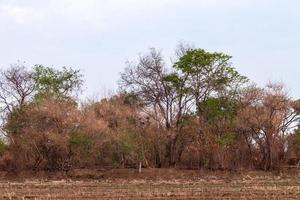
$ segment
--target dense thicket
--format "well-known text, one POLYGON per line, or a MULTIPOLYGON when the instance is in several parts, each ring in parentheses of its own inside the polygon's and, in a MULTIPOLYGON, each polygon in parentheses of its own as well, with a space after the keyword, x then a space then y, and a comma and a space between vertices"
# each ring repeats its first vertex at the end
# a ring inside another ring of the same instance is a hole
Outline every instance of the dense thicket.
POLYGON ((230 61, 231 57, 222 53, 208 52, 202 49, 180 46, 176 52, 177 56, 171 67, 167 66, 160 52, 152 48, 147 55, 140 56, 137 62, 128 64, 120 79, 120 91, 108 98, 80 103, 77 97, 83 83, 83 78, 79 71, 68 68, 57 69, 36 65, 31 70, 17 64, 0 72, 0 97, 2 142, 0 144, 0 165, 2 169, 12 171, 29 170, 62 170, 67 171, 73 168, 116 167, 138 167, 140 163, 145 167, 180 167, 218 170, 255 169, 272 170, 287 164, 297 164, 300 159, 300 132, 298 128, 299 122, 300 102, 289 97, 282 84, 270 82, 264 89, 253 84, 236 70, 230 61))

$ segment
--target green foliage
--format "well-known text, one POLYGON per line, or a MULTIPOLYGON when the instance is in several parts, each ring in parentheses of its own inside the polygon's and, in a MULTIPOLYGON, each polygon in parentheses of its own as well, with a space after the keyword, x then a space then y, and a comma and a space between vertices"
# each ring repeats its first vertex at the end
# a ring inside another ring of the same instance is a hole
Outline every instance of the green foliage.
POLYGON ((124 102, 123 100, 124 105, 133 106, 135 106, 139 104, 140 103, 139 100, 138 96, 133 93, 125 93, 124 96, 124 102))
POLYGON ((93 164, 95 159, 93 152, 95 145, 92 140, 85 132, 80 130, 76 130, 71 133, 68 140, 68 147, 71 157, 73 165, 78 166, 88 166, 93 164))
POLYGON ((22 129, 26 126, 27 121, 26 110, 27 112, 30 108, 31 104, 26 104, 28 105, 24 105, 20 108, 18 107, 14 107, 12 111, 13 112, 8 113, 7 117, 6 118, 6 122, 4 125, 4 130, 9 134, 16 134, 20 133, 22 129))
POLYGON ((92 142, 91 140, 84 132, 80 131, 76 131, 71 134, 69 140, 69 144, 72 150, 73 148, 77 149, 79 148, 85 151, 87 151, 91 148, 92 142))
POLYGON ((33 70, 33 76, 36 82, 37 86, 37 94, 35 95, 35 99, 39 101, 40 100, 46 97, 67 98, 74 92, 75 92, 81 88, 83 82, 82 77, 79 70, 74 70, 70 67, 69 69, 65 67, 64 66, 62 70, 57 70, 53 68, 49 67, 45 67, 42 65, 36 65, 33 70))
POLYGON ((126 155, 126 154, 130 154, 135 148, 135 137, 134 139, 133 135, 129 134, 123 134, 125 135, 121 135, 123 136, 119 138, 118 142, 120 149, 121 152, 126 155))
POLYGON ((226 146, 232 144, 235 140, 236 142, 236 140, 238 136, 236 133, 227 133, 216 137, 215 139, 216 143, 222 146, 226 146))
POLYGON ((214 98, 212 97, 198 104, 198 112, 200 112, 202 116, 204 116, 208 122, 212 122, 216 120, 219 120, 223 118, 230 120, 230 121, 233 120, 236 115, 238 103, 234 100, 229 99, 225 98, 214 98))
POLYGON ((294 132, 294 137, 293 142, 294 148, 296 152, 300 152, 300 127, 298 127, 294 132))
MULTIPOLYGON (((205 50, 201 49, 194 49, 186 52, 186 54, 181 57, 177 63, 175 63, 174 67, 181 70, 184 73, 196 74, 203 73, 209 74, 210 73, 215 69, 213 68, 219 67, 223 72, 227 72, 227 74, 218 74, 221 75, 238 75, 237 71, 232 67, 231 68, 231 64, 229 61, 232 57, 222 53, 214 53, 206 52, 205 50)), ((229 77, 223 76, 219 77, 216 77, 218 82, 226 84, 229 80, 229 77)))
MULTIPOLYGON (((230 62, 231 56, 221 53, 213 53, 207 52, 202 49, 193 49, 187 51, 179 60, 179 61, 174 64, 174 68, 180 71, 176 74, 181 74, 182 77, 181 80, 185 80, 185 87, 190 89, 191 93, 195 96, 196 100, 199 101, 208 97, 212 94, 218 92, 223 92, 230 89, 235 88, 240 85, 248 81, 246 77, 239 74, 235 69, 230 62)), ((176 83, 180 80, 177 76, 172 76, 168 78, 176 83)))
POLYGON ((165 82, 166 81, 172 83, 172 85, 176 88, 178 88, 182 86, 183 82, 183 81, 179 76, 177 73, 172 73, 167 75, 164 77, 165 82))
POLYGON ((138 138, 136 133, 129 130, 124 130, 124 132, 122 133, 115 139, 110 147, 113 153, 112 156, 112 162, 114 167, 118 167, 128 165, 136 165, 143 157, 141 150, 141 146, 139 145, 138 138))
POLYGON ((0 138, 0 156, 2 156, 6 150, 8 146, 5 142, 4 139, 5 138, 0 138))

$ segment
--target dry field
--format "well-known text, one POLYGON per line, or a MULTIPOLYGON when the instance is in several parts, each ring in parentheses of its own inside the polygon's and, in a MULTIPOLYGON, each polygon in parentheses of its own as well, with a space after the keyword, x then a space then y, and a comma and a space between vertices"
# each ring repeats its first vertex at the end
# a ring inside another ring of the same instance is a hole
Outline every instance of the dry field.
POLYGON ((246 172, 238 174, 233 174, 221 172, 209 172, 186 170, 148 169, 139 174, 134 170, 113 170, 105 172, 96 170, 92 171, 79 170, 72 173, 68 179, 58 175, 40 174, 36 175, 40 179, 34 178, 29 178, 29 175, 24 175, 18 179, 2 176, 0 184, 0 199, 99 199, 269 199, 300 199, 300 176, 298 172, 280 174, 276 174, 260 172, 246 172))

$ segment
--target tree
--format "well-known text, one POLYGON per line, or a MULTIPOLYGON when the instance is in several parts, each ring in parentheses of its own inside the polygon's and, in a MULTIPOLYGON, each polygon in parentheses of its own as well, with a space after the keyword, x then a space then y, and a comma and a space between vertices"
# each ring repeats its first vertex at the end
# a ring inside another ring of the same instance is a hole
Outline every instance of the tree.
POLYGON ((30 99, 36 88, 36 84, 34 80, 31 72, 26 69, 23 65, 14 65, 9 68, 10 69, 5 70, 1 70, 0 75, 0 100, 1 112, 3 113, 12 112, 15 107, 20 108, 26 103, 26 101, 30 99))
MULTIPOLYGON (((27 69, 22 65, 19 64, 11 66, 9 69, 0 71, 0 111, 2 116, 1 125, 1 133, 8 136, 8 132, 15 133, 22 128, 24 117, 24 110, 34 102, 40 102, 44 99, 51 99, 70 100, 72 99, 72 95, 77 93, 83 83, 82 76, 78 70, 64 68, 61 70, 55 70, 54 68, 44 67, 42 65, 38 65, 33 69, 27 69)), ((11 137, 11 141, 13 141, 11 137)))
POLYGON ((198 138, 198 144, 200 144, 196 148, 200 150, 199 167, 204 167, 212 169, 231 169, 236 168, 239 163, 236 162, 238 158, 235 152, 233 151, 236 147, 239 140, 238 134, 236 131, 236 122, 238 107, 239 107, 238 100, 226 97, 211 97, 206 100, 200 103, 198 109, 201 114, 202 118, 201 123, 201 133, 198 138), (236 166, 232 166, 234 162, 236 166))
POLYGON ((238 113, 240 126, 239 131, 245 135, 249 148, 256 149, 257 147, 261 155, 259 163, 264 170, 271 170, 278 166, 285 154, 288 136, 296 125, 299 123, 300 117, 299 119, 298 103, 289 98, 282 84, 269 83, 265 89, 253 87, 247 90, 242 100, 242 105, 238 113))
POLYGON ((169 80, 173 83, 174 88, 177 90, 177 94, 183 94, 184 97, 190 100, 189 103, 190 111, 194 112, 198 119, 198 128, 197 133, 199 134, 203 144, 207 143, 216 144, 214 140, 218 138, 228 137, 226 131, 232 135, 230 131, 233 131, 233 127, 232 122, 236 115, 236 104, 242 87, 249 80, 244 76, 240 75, 235 69, 230 62, 231 56, 221 53, 211 53, 201 49, 186 48, 186 50, 181 50, 179 60, 173 65, 174 72, 169 80), (208 141, 209 137, 213 140, 208 141))
POLYGON ((35 97, 36 101, 37 100, 48 97, 55 98, 67 98, 71 97, 74 93, 76 94, 80 89, 83 83, 82 76, 79 70, 75 70, 71 68, 62 67, 62 70, 57 70, 53 68, 47 67, 42 66, 44 65, 36 65, 33 70, 33 78, 36 83, 37 87, 35 97))
POLYGON ((174 165, 179 160, 187 142, 181 139, 182 132, 184 125, 184 120, 186 116, 196 113, 199 120, 199 132, 203 126, 203 115, 201 105, 210 98, 219 98, 228 99, 236 95, 239 91, 239 89, 243 83, 247 82, 247 78, 239 74, 229 62, 231 57, 222 53, 210 53, 200 49, 193 49, 180 44, 176 54, 179 60, 174 64, 172 72, 167 69, 160 53, 152 49, 149 54, 140 58, 139 63, 135 66, 129 66, 121 77, 122 81, 122 85, 128 92, 132 92, 138 96, 145 105, 144 108, 148 109, 148 114, 154 118, 160 126, 163 124, 167 135, 169 135, 169 141, 166 147, 166 160, 169 160, 169 165, 174 165))
POLYGON ((29 101, 32 97, 36 88, 36 84, 32 77, 32 73, 26 69, 23 65, 17 64, 12 66, 6 70, 0 70, 0 105, 1 121, 1 125, 0 129, 1 134, 6 135, 3 125, 6 121, 8 116, 14 114, 17 118, 20 112, 21 113, 23 108, 27 101, 29 101))
POLYGON ((121 74, 121 88, 127 92, 135 94, 139 98, 142 103, 143 113, 153 120, 161 130, 158 134, 162 134, 168 138, 164 148, 166 151, 162 156, 157 145, 155 148, 157 152, 156 154, 157 166, 161 166, 163 164, 170 166, 174 166, 180 159, 186 141, 182 140, 179 140, 183 132, 182 132, 184 117, 189 113, 190 107, 189 103, 191 100, 184 90, 184 80, 167 71, 166 67, 160 52, 156 51, 155 49, 151 49, 148 55, 142 56, 140 58, 138 64, 134 65, 129 64, 124 73, 121 74))
POLYGON ((202 49, 190 49, 175 63, 174 67, 178 70, 178 74, 186 77, 185 87, 189 89, 189 91, 193 96, 196 106, 199 112, 199 104, 204 101, 213 96, 223 96, 231 94, 236 94, 241 85, 247 82, 247 78, 239 74, 235 69, 230 62, 231 56, 221 53, 213 53, 207 52, 202 49))

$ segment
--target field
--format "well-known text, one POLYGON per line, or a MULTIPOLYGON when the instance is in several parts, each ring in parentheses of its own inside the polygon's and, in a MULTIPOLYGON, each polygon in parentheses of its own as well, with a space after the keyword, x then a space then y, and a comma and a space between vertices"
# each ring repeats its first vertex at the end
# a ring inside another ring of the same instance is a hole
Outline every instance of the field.
POLYGON ((112 170, 108 171, 94 170, 78 170, 71 173, 67 179, 64 175, 39 173, 33 178, 32 174, 23 174, 17 177, 10 177, 6 175, 1 175, 0 190, 0 195, 1 199, 99 199, 300 199, 300 176, 298 172, 283 173, 278 174, 262 172, 253 172, 233 173, 200 171, 167 169, 151 169, 143 170, 141 174, 133 170, 112 170))

